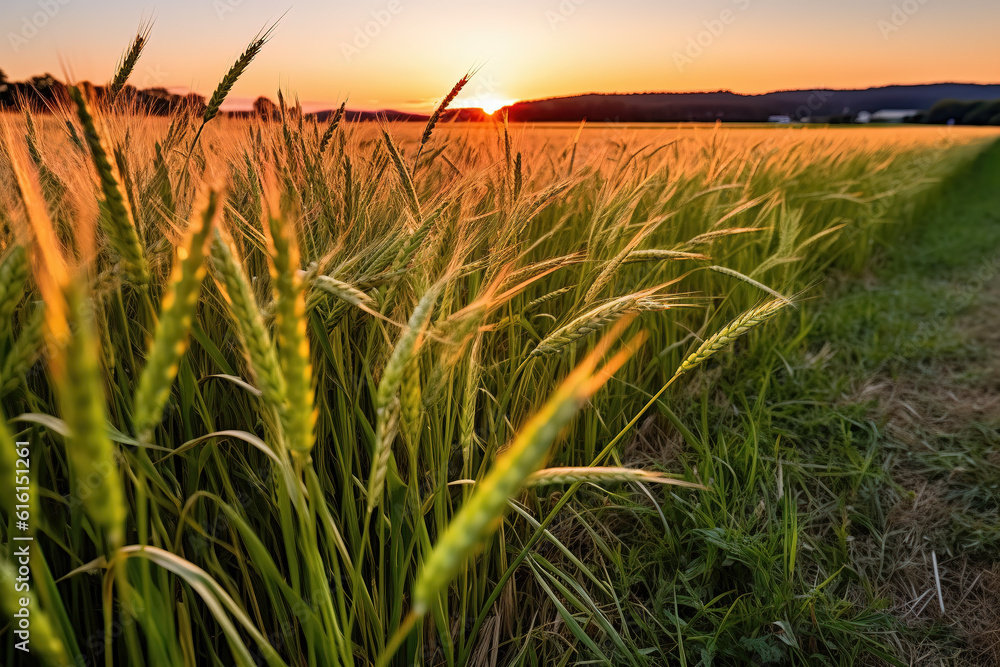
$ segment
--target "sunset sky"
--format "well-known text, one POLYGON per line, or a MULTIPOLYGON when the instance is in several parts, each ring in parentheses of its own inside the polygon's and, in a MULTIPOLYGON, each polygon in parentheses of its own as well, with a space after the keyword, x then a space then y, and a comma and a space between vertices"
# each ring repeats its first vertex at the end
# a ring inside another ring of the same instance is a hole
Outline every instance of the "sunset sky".
POLYGON ((111 77, 117 60, 142 20, 154 18, 151 42, 131 82, 140 87, 163 86, 179 92, 192 89, 207 96, 258 29, 284 15, 264 51, 237 86, 232 99, 243 106, 262 93, 273 98, 279 86, 290 96, 297 94, 309 109, 325 108, 350 95, 350 108, 423 110, 432 106, 468 68, 481 67, 459 104, 492 107, 515 100, 593 92, 731 90, 749 94, 789 88, 864 87, 894 83, 961 82, 1000 83, 1000 4, 993 0, 838 0, 834 3, 785 0, 512 0, 497 2, 442 0, 148 0, 2 0, 0 7, 0 67, 14 80, 48 71, 62 79, 64 61, 75 78, 103 82, 111 77))

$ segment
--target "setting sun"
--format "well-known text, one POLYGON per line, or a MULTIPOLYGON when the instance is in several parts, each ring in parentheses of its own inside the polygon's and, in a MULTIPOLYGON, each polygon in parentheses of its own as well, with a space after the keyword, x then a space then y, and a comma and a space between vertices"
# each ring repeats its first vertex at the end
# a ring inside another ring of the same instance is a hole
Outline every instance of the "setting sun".
POLYGON ((504 107, 514 104, 517 100, 507 99, 491 96, 460 98, 456 99, 454 107, 482 108, 485 113, 492 115, 504 107))

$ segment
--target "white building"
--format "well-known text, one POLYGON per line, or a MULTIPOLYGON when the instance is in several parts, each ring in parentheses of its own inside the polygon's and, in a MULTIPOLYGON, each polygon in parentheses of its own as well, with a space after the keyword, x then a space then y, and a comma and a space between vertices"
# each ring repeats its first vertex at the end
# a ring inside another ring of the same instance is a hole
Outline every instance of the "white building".
POLYGON ((884 109, 871 114, 871 122, 890 123, 902 123, 908 118, 915 116, 921 111, 913 109, 906 110, 888 109, 884 109))

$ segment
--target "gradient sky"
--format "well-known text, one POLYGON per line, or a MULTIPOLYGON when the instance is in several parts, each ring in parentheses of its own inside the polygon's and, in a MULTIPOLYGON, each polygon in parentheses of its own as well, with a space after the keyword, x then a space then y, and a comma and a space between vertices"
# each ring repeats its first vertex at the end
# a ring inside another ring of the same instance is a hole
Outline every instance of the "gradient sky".
POLYGON ((592 92, 731 90, 750 94, 788 88, 847 87, 950 81, 1000 83, 1000 4, 994 0, 843 0, 815 2, 800 0, 291 0, 0 0, 0 67, 15 81, 47 70, 62 79, 65 62, 76 79, 106 82, 142 19, 155 18, 150 43, 131 82, 141 87, 160 86, 210 95, 220 77, 259 29, 284 14, 269 44, 234 90, 233 102, 245 104, 261 93, 274 98, 279 85, 291 98, 296 94, 311 109, 326 107, 350 94, 350 108, 430 108, 469 67, 481 67, 460 103, 489 107, 505 101, 592 92))

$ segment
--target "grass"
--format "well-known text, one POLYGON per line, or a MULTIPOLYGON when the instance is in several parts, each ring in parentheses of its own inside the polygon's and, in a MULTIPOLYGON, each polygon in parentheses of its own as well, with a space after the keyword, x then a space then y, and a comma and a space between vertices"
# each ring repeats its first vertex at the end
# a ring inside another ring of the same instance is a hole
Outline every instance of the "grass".
MULTIPOLYGON (((665 652, 685 652, 687 664, 995 664, 998 655, 992 599, 995 593, 998 525, 992 509, 998 482, 995 447, 1000 416, 992 403, 977 411, 966 402, 979 392, 995 394, 994 354, 961 327, 964 318, 997 318, 996 308, 974 311, 978 301, 991 305, 981 269, 993 266, 1000 241, 994 183, 1000 176, 1000 151, 995 147, 949 179, 937 199, 901 232, 888 235, 861 277, 843 274, 829 284, 823 301, 803 304, 803 311, 772 344, 732 359, 695 393, 686 411, 661 405, 662 414, 634 445, 644 460, 671 458, 726 493, 692 500, 680 497, 646 510, 643 524, 625 539, 619 588, 632 586, 645 607, 657 609, 658 627, 647 624, 644 632, 661 637, 665 652), (945 614, 940 613, 932 565, 940 560, 945 614), (660 550, 650 549, 653 533, 665 535, 660 550)), ((624 508, 603 510, 607 522, 624 508)))
MULTIPOLYGON (((829 383, 846 383, 858 369, 824 377, 825 352, 803 352, 823 325, 806 296, 831 272, 858 275, 870 264, 875 246, 948 191, 939 182, 996 152, 986 131, 684 130, 618 133, 614 128, 533 129, 507 126, 318 124, 285 105, 280 122, 177 112, 159 121, 78 88, 52 115, 5 116, 0 195, 2 325, 2 410, 12 438, 32 443, 33 607, 49 665, 69 656, 89 664, 309 665, 662 664, 890 660, 901 653, 900 617, 887 605, 882 578, 855 566, 851 528, 879 515, 852 510, 894 486, 881 437, 859 407, 830 406, 829 383)), ((264 32, 219 83, 219 103, 267 40, 264 32)), ((7 560, 17 526, 7 511, 7 560)), ((14 469, 7 443, 2 468, 14 469)), ((12 641, 3 662, 16 664, 12 641)))

